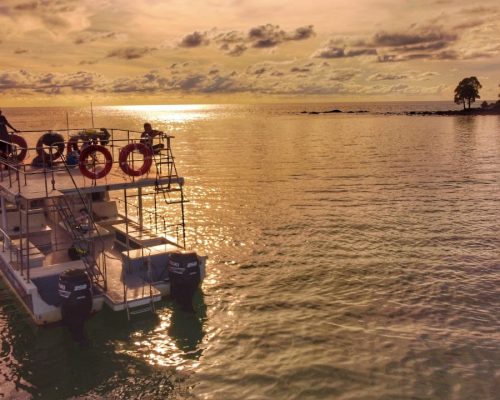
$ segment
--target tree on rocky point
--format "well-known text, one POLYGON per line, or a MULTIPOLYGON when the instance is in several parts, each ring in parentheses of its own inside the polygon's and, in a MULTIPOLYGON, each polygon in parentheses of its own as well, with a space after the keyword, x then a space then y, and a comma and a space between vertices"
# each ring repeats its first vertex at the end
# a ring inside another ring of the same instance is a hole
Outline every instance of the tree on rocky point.
POLYGON ((478 80, 476 76, 461 79, 458 85, 455 89, 455 93, 454 100, 456 104, 463 104, 464 110, 466 109, 466 100, 470 110, 471 106, 471 103, 475 102, 476 99, 480 99, 479 90, 482 86, 478 80))

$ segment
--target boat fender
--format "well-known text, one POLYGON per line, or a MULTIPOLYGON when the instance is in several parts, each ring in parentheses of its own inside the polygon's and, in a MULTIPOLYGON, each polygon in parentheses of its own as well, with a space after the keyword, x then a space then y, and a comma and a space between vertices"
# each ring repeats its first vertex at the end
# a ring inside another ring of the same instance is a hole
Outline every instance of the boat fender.
POLYGON ((130 143, 122 148, 119 154, 119 165, 124 173, 130 176, 140 176, 148 172, 151 167, 153 160, 152 161, 153 154, 151 148, 146 145, 142 143, 130 143), (144 161, 141 167, 137 169, 133 169, 128 162, 128 156, 134 151, 138 151, 143 155, 144 161))
POLYGON ((47 160, 50 160, 50 154, 45 151, 44 147, 56 147, 56 152, 52 154, 52 161, 53 161, 61 157, 64 151, 64 139, 62 135, 56 132, 47 132, 40 137, 36 145, 36 151, 39 156, 47 160))
POLYGON ((16 145, 19 151, 14 154, 13 155, 12 149, 12 145, 11 148, 11 152, 9 158, 9 159, 18 163, 22 162, 25 158, 26 158, 28 145, 25 139, 18 135, 14 134, 10 136, 11 144, 16 145))
POLYGON ((113 162, 111 154, 107 148, 101 145, 95 145, 95 144, 84 148, 80 153, 79 162, 79 168, 81 172, 84 176, 94 180, 103 178, 109 173, 112 167, 113 162), (105 160, 103 169, 96 171, 96 166, 102 163, 95 163, 95 153, 101 153, 104 157, 105 160), (89 158, 91 159, 89 163, 89 158))

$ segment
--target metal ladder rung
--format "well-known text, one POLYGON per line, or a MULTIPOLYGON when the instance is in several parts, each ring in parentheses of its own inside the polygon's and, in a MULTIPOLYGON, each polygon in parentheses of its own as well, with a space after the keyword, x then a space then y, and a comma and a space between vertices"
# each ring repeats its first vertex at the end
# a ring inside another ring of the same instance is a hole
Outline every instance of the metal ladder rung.
POLYGON ((129 310, 129 314, 133 315, 140 314, 147 312, 151 312, 153 311, 150 305, 146 306, 148 307, 136 308, 136 309, 134 308, 129 310))

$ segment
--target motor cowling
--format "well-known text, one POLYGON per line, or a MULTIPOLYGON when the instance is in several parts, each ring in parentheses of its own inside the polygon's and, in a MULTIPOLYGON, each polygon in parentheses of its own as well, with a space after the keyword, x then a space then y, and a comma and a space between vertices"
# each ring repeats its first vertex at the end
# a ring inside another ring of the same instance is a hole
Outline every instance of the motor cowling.
POLYGON ((178 251, 170 254, 167 265, 168 272, 171 288, 171 297, 177 301, 182 307, 189 310, 193 310, 192 299, 201 281, 200 272, 200 268, 198 258, 196 252, 178 251))
POLYGON ((61 307, 62 321, 66 325, 75 339, 80 342, 85 341, 84 324, 91 312, 92 308, 92 283, 86 271, 81 269, 69 269, 60 274, 59 279, 59 295, 62 301, 61 307))

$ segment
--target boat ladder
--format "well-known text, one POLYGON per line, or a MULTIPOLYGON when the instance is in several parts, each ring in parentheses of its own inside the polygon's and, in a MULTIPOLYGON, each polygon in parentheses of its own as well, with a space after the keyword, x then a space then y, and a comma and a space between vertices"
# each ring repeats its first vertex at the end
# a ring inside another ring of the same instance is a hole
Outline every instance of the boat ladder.
POLYGON ((149 255, 146 262, 147 264, 147 268, 148 280, 142 279, 145 284, 148 284, 142 286, 142 298, 149 298, 148 304, 144 305, 144 304, 136 306, 133 305, 131 300, 128 300, 128 287, 124 280, 124 299, 125 307, 127 314, 127 318, 129 322, 132 315, 142 314, 148 312, 156 314, 156 311, 154 303, 153 288, 151 283, 152 281, 151 260, 149 255), (144 290, 148 290, 149 294, 147 295, 144 290))
POLYGON ((168 192, 172 191, 172 178, 176 178, 178 177, 173 154, 170 145, 170 138, 168 135, 162 134, 162 146, 153 150, 153 158, 156 171, 156 177, 155 188, 156 192, 168 192), (163 182, 163 178, 168 178, 167 182, 163 182))

